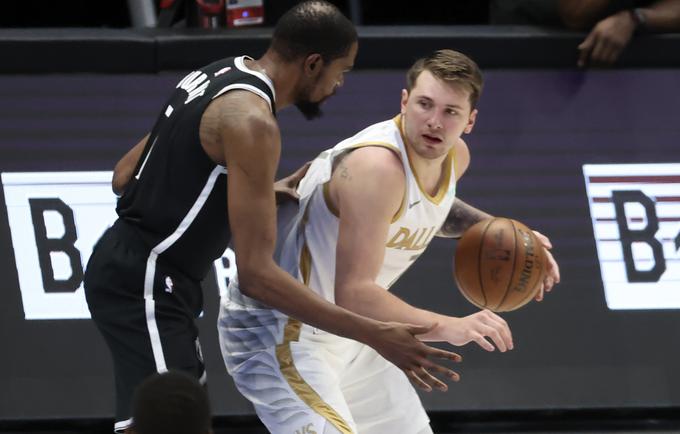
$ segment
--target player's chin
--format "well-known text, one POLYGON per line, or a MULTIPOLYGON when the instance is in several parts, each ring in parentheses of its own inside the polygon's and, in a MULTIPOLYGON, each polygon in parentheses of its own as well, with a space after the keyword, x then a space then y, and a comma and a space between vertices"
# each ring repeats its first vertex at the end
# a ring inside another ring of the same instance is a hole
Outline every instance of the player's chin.
POLYGON ((446 153, 446 149, 442 145, 436 144, 422 143, 420 147, 421 150, 420 155, 425 158, 430 159, 435 159, 439 158, 446 153))

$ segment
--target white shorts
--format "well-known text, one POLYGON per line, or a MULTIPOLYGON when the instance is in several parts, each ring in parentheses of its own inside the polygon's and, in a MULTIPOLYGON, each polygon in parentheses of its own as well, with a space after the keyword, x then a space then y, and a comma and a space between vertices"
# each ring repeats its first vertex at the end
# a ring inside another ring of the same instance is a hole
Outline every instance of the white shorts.
POLYGON ((259 417, 271 433, 310 434, 346 433, 377 434, 412 434, 429 431, 429 419, 415 390, 403 372, 366 345, 314 329, 295 320, 284 319, 283 327, 262 318, 269 318, 263 309, 247 308, 224 299, 221 304, 218 326, 222 351, 226 366, 240 392, 252 402, 259 417))

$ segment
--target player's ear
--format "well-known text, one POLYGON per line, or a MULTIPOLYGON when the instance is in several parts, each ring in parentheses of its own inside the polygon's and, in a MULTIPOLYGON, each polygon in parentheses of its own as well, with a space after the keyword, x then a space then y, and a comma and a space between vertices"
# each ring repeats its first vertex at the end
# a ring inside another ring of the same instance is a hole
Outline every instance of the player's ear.
POLYGON ((324 65, 324 61, 320 54, 314 53, 309 55, 305 58, 303 66, 304 70, 305 76, 310 77, 315 77, 319 75, 324 65))
POLYGON ((406 109, 406 105, 408 101, 409 92, 405 89, 402 89, 401 94, 401 113, 402 115, 405 114, 406 109))
POLYGON ((477 109, 473 109, 471 113, 467 124, 464 130, 464 133, 467 134, 471 133, 475 124, 478 111, 477 109))

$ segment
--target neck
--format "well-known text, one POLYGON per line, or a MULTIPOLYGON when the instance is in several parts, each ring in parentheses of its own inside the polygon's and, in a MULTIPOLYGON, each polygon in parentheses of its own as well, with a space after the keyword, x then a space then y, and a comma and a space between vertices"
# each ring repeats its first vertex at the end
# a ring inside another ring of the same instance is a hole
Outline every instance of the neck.
POLYGON ((298 66, 295 62, 286 62, 277 54, 270 49, 260 58, 251 62, 248 66, 266 74, 273 82, 276 94, 276 105, 278 110, 282 109, 294 103, 295 95, 295 91, 299 75, 298 66))
POLYGON ((421 184, 421 188, 425 190, 431 195, 437 194, 441 181, 441 177, 446 173, 444 170, 444 163, 448 155, 448 153, 434 159, 429 159, 419 156, 412 148, 409 143, 406 143, 406 149, 411 167, 421 184))

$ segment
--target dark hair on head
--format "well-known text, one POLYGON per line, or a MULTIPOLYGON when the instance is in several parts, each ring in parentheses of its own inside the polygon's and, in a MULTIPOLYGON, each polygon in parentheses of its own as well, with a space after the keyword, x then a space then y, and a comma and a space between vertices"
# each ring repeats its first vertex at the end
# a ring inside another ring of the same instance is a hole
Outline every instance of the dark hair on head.
POLYGON ((477 64, 471 59, 462 53, 448 49, 439 50, 424 58, 417 60, 407 73, 407 90, 410 92, 415 85, 418 77, 424 70, 428 70, 437 78, 447 83, 454 83, 462 86, 469 91, 471 108, 475 108, 482 91, 483 81, 481 72, 477 64))
POLYGON ((353 24, 332 4, 322 0, 310 0, 301 2, 286 12, 279 20, 275 28, 270 48, 280 55, 286 61, 291 61, 313 54, 320 54, 325 63, 347 55, 351 46, 357 39, 357 34, 353 24))
POLYGON ((162 374, 155 374, 148 378, 136 389, 133 400, 133 428, 136 434, 207 434, 211 428, 211 418, 207 393, 196 379, 181 372, 170 371, 162 374))

